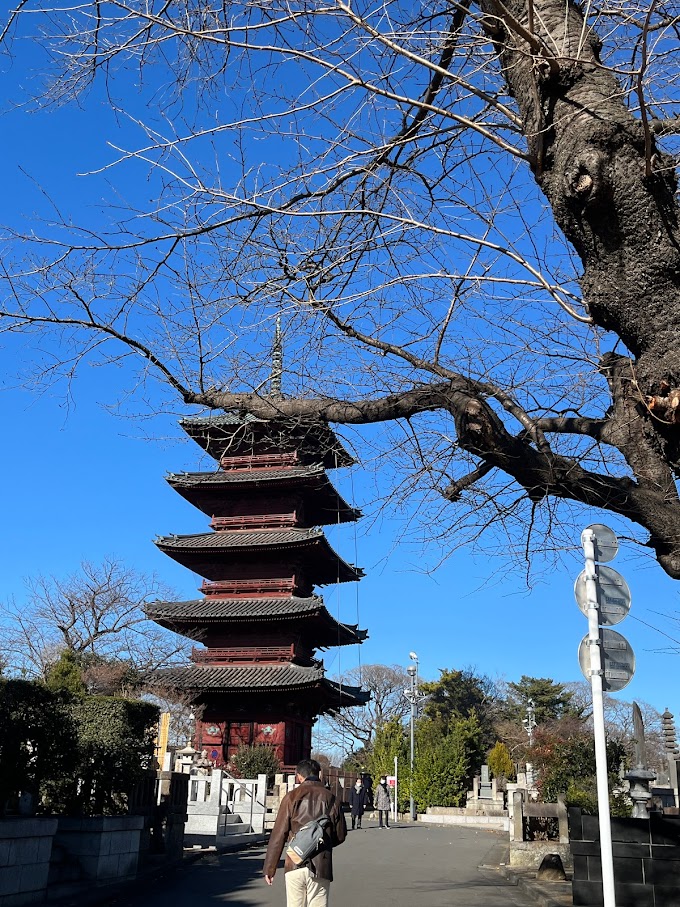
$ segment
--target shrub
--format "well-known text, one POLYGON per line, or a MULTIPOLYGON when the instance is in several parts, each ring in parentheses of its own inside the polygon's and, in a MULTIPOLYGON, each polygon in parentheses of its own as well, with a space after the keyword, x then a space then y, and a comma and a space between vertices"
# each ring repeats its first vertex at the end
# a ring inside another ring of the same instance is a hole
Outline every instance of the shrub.
MULTIPOLYGON (((578 806, 588 813, 597 814, 597 800, 595 774, 596 770, 594 740, 591 735, 582 734, 566 739, 540 734, 537 746, 533 749, 534 763, 540 772, 539 787, 544 802, 555 802, 559 794, 563 795, 568 806, 578 806)), ((617 770, 625 755, 625 749, 620 742, 611 740, 606 743, 610 794, 610 802, 612 798, 611 790, 618 784, 617 770)), ((625 800, 618 802, 615 797, 617 810, 625 812, 627 808, 625 800)))
POLYGON ((125 811, 130 790, 153 765, 154 751, 154 738, 158 716, 158 707, 150 703, 113 697, 89 696, 71 704, 70 713, 76 729, 80 774, 75 794, 63 806, 70 812, 87 815, 110 814, 125 811))
POLYGON ((243 778, 254 779, 260 774, 264 774, 270 777, 281 771, 281 764, 273 747, 265 744, 250 746, 241 746, 233 756, 231 761, 239 776, 243 778))
POLYGON ((31 792, 38 812, 92 815, 117 813, 125 810, 128 792, 152 765, 155 724, 158 714, 157 707, 148 703, 107 697, 75 697, 62 690, 52 690, 40 683, 18 680, 0 680, 0 725, 3 730, 0 736, 0 807, 11 810, 20 792, 31 792))
POLYGON ((15 809, 17 796, 24 791, 30 793, 38 809, 44 786, 51 779, 58 776, 72 778, 77 775, 78 760, 75 730, 69 716, 69 696, 55 692, 36 682, 14 679, 0 679, 0 797, 0 814, 15 809))
POLYGON ((499 740, 487 755, 487 763, 491 772, 495 778, 511 780, 514 776, 514 766, 507 746, 499 740))

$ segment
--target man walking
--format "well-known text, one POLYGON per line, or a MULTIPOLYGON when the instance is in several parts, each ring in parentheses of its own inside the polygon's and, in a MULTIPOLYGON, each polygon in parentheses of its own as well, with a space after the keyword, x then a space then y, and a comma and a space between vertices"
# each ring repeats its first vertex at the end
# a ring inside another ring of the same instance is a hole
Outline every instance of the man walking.
POLYGON ((320 780, 318 763, 311 759, 301 761, 296 768, 296 780, 299 786, 285 796, 280 805, 265 857, 263 870, 266 883, 271 886, 285 844, 306 824, 327 814, 331 820, 328 843, 302 865, 298 867, 287 855, 284 866, 287 900, 287 907, 327 907, 329 900, 329 890, 332 879, 332 848, 344 842, 347 832, 346 824, 341 808, 334 795, 320 780))

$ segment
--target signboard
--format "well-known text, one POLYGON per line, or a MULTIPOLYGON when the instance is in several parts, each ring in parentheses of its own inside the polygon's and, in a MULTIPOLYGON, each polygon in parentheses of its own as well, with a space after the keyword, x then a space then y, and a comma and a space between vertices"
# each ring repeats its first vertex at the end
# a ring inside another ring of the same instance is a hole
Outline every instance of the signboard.
POLYGON ((608 527, 602 524, 591 524, 585 531, 590 530, 593 534, 594 558, 596 562, 602 563, 606 563, 614 559, 618 552, 619 547, 617 538, 614 532, 608 527))
MULTIPOLYGON (((608 566, 596 566, 598 607, 599 611, 599 623, 603 626, 612 626, 617 624, 625 618, 629 612, 631 604, 631 593, 626 581, 618 572, 608 566)), ((585 570, 578 575, 574 588, 575 597, 581 611, 587 616, 588 608, 586 585, 586 574, 585 570)))
POLYGON ((396 777, 394 776, 389 776, 388 774, 387 779, 387 786, 390 788, 394 789, 396 786, 396 777))
MULTIPOLYGON (((626 687, 634 675, 635 667, 635 655, 629 643, 622 635, 615 631, 603 628, 600 632, 601 638, 601 651, 603 670, 603 691, 608 692, 616 692, 626 687)), ((590 679, 590 672, 591 668, 589 638, 587 634, 580 643, 578 655, 581 671, 586 679, 590 679)))

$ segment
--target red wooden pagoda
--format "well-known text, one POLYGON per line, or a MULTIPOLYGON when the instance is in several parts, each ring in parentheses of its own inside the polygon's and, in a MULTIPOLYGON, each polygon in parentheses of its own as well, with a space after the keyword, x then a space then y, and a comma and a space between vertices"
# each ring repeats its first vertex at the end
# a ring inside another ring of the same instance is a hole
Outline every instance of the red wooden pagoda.
POLYGON ((314 657, 316 649, 360 643, 367 633, 335 619, 314 592, 314 586, 359 580, 363 571, 346 562, 332 549, 319 526, 356 520, 360 514, 343 500, 327 477, 326 470, 354 462, 326 425, 262 419, 230 413, 181 421, 182 428, 219 464, 216 471, 169 475, 168 483, 189 502, 211 517, 211 532, 159 538, 156 543, 162 551, 204 578, 201 599, 182 602, 153 603, 146 608, 151 619, 202 644, 192 650, 192 665, 160 672, 164 684, 186 692, 197 707, 195 748, 206 750, 219 767, 243 744, 270 744, 286 768, 310 755, 312 724, 320 713, 364 704, 369 696, 358 688, 347 687, 325 678, 323 663, 314 657))

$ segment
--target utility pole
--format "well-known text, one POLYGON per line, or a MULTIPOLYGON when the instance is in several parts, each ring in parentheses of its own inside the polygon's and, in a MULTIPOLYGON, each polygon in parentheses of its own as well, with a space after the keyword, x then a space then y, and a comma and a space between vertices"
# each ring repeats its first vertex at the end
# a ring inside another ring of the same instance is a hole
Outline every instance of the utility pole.
MULTIPOLYGON (((530 750, 533 746, 533 734, 536 726, 535 713, 535 705, 533 699, 529 698, 527 701, 526 714, 522 722, 525 730, 528 736, 528 742, 530 750)), ((533 788, 534 782, 533 764, 527 760, 526 765, 526 782, 529 789, 533 788)))

